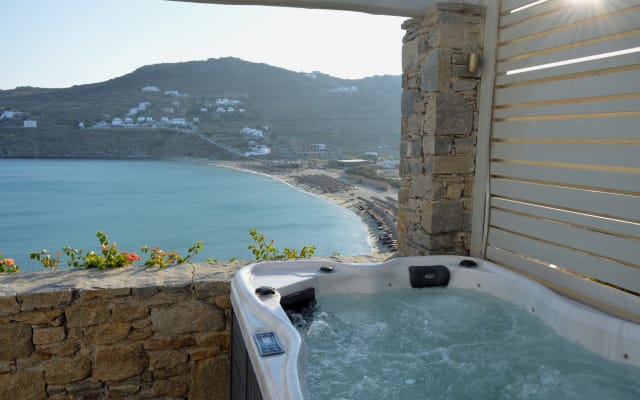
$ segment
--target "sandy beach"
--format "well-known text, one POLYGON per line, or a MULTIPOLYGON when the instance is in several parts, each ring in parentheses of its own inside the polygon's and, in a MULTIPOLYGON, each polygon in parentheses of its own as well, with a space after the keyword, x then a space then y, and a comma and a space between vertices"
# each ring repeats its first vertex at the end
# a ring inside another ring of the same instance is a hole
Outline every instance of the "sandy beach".
POLYGON ((210 165, 263 175, 280 181, 311 194, 325 198, 355 212, 366 225, 375 253, 395 253, 397 234, 395 220, 397 212, 397 189, 391 188, 383 190, 357 182, 352 179, 341 170, 329 169, 299 168, 265 168, 258 163, 244 162, 230 162, 221 161, 208 163, 210 165))

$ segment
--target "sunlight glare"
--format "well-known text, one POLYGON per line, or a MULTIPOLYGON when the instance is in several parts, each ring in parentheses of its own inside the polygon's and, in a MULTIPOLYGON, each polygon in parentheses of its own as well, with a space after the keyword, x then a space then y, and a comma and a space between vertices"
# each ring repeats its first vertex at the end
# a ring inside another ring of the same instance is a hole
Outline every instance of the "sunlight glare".
POLYGON ((521 73, 528 72, 562 66, 574 64, 589 61, 603 59, 618 56, 640 52, 640 47, 634 47, 636 48, 631 48, 589 56, 571 59, 544 64, 523 68, 507 71, 505 75, 513 75, 521 73))

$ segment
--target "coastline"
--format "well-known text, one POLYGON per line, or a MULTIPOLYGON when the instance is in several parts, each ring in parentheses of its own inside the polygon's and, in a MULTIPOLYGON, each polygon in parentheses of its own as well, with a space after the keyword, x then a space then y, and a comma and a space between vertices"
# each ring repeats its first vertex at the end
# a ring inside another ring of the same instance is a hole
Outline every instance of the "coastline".
MULTIPOLYGON (((357 182, 349 182, 350 188, 342 191, 320 190, 316 187, 301 183, 300 177, 310 177, 322 175, 344 182, 345 178, 340 171, 323 169, 301 168, 289 171, 280 171, 276 173, 253 169, 246 162, 228 161, 217 161, 206 163, 211 166, 230 169, 245 173, 250 173, 263 176, 277 180, 291 187, 316 197, 332 202, 353 212, 361 219, 365 226, 373 254, 383 253, 392 254, 396 251, 388 243, 384 243, 381 239, 381 218, 376 215, 385 213, 394 214, 388 207, 373 205, 378 200, 388 198, 397 199, 398 190, 390 189, 384 191, 367 186, 357 182), (378 209, 372 213, 371 207, 378 209)), ((395 233, 395 226, 387 228, 395 233)))

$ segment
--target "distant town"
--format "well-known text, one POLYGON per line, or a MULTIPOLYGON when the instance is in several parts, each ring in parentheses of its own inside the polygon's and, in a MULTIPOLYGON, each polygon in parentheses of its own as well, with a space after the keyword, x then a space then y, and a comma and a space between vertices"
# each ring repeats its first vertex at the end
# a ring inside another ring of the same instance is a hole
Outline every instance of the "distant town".
MULTIPOLYGON (((296 140, 275 141, 270 133, 270 126, 262 124, 242 126, 234 130, 226 128, 224 132, 210 132, 201 128, 202 119, 224 120, 236 114, 235 122, 243 120, 251 111, 243 100, 226 97, 201 98, 193 105, 189 94, 172 89, 163 90, 154 84, 140 88, 140 92, 148 96, 147 100, 131 104, 122 115, 103 114, 106 118, 96 121, 77 121, 76 129, 171 129, 178 132, 196 135, 239 156, 258 158, 271 155, 273 144, 277 145, 279 154, 302 159, 331 160, 334 166, 353 167, 365 163, 378 162, 380 167, 386 170, 397 170, 399 166, 399 158, 392 156, 381 157, 375 152, 365 152, 360 158, 340 159, 344 155, 342 149, 322 143, 306 143, 296 140)), ((13 120, 16 127, 22 121, 22 128, 36 128, 47 129, 27 110, 3 110, 0 116, 0 121, 13 120)), ((338 94, 353 94, 358 92, 358 86, 336 86, 327 92, 338 94)), ((309 79, 316 79, 316 74, 305 74, 309 79)), ((383 151, 385 146, 379 146, 383 151)))

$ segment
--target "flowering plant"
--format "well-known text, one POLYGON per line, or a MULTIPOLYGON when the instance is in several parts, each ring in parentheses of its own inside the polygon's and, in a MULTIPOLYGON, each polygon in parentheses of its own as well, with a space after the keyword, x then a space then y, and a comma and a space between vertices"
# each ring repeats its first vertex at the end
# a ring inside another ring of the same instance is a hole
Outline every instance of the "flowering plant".
POLYGON ((57 269, 57 268, 61 261, 60 258, 60 253, 56 253, 54 257, 45 249, 43 249, 39 252, 33 252, 29 254, 30 259, 35 259, 39 261, 44 268, 49 268, 53 270, 57 269))
POLYGON ((0 273, 6 272, 7 273, 19 272, 19 266, 15 264, 15 262, 13 258, 6 258, 0 254, 0 273))
MULTIPOLYGON (((77 268, 96 268, 100 269, 113 268, 118 268, 132 265, 137 261, 141 260, 140 256, 133 252, 120 251, 116 242, 110 242, 107 235, 99 230, 96 235, 101 246, 100 252, 90 251, 86 252, 81 249, 76 249, 66 245, 63 249, 64 254, 68 257, 67 265, 77 268)), ((56 269, 60 262, 60 256, 59 252, 54 258, 49 254, 45 248, 40 252, 32 252, 29 258, 38 260, 46 268, 56 269)))
POLYGON ((255 259, 259 261, 276 260, 283 260, 301 258, 307 258, 312 257, 315 251, 315 246, 303 246, 299 251, 296 249, 284 248, 282 252, 281 252, 274 246, 275 240, 266 241, 264 233, 258 233, 256 229, 251 229, 249 233, 255 244, 249 244, 248 248, 254 255, 255 259))
POLYGON ((142 253, 150 253, 150 258, 143 264, 153 267, 165 268, 172 265, 182 264, 189 262, 192 257, 198 254, 203 247, 203 243, 200 239, 195 245, 189 248, 185 257, 181 257, 177 251, 167 251, 162 249, 158 246, 155 247, 145 246, 140 249, 142 253))

